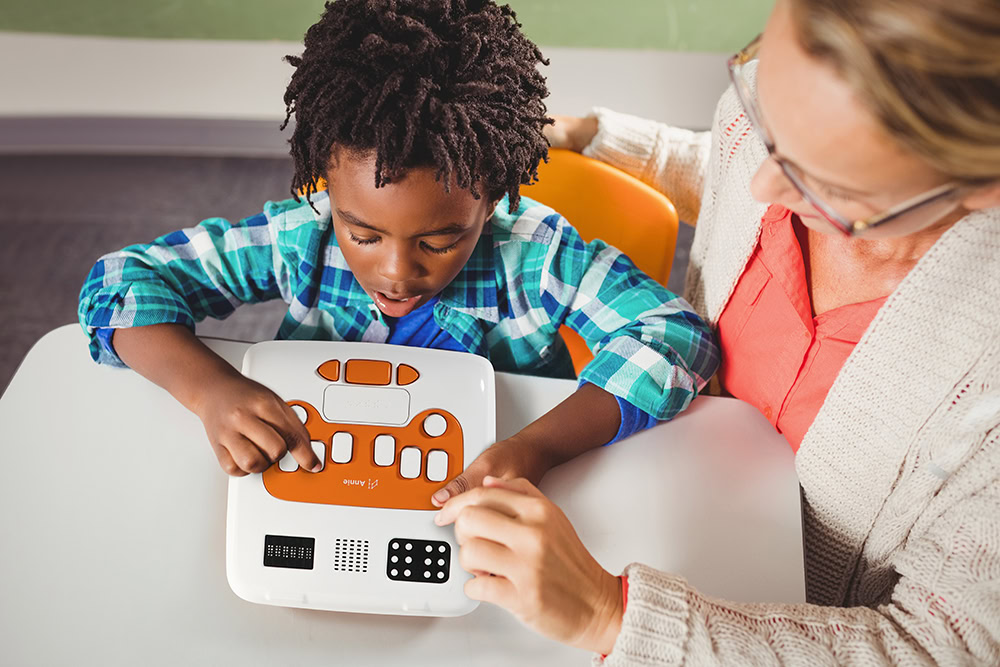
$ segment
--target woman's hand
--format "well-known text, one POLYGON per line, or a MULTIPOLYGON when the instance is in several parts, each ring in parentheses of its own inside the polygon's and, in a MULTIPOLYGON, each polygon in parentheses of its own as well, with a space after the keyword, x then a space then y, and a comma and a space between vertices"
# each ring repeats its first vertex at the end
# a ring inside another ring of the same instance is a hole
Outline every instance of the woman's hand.
POLYGON ((215 375, 205 379, 197 404, 192 408, 202 421, 212 447, 223 470, 233 476, 243 476, 249 473, 262 472, 289 451, 302 469, 317 472, 322 466, 311 447, 309 435, 303 424, 288 404, 266 387, 235 372, 215 375))
POLYGON ((619 579, 602 568, 587 551, 562 511, 525 479, 501 480, 486 476, 482 486, 450 499, 434 520, 439 525, 455 524, 456 538, 460 546, 458 557, 461 566, 475 576, 465 584, 465 592, 472 599, 493 603, 507 610, 524 623, 545 636, 576 647, 605 654, 610 653, 621 627, 623 604, 619 579))
POLYGON ((558 116, 553 116, 554 124, 545 126, 543 131, 552 148, 561 148, 579 152, 589 145, 597 133, 598 129, 598 120, 593 117, 586 117, 558 116))

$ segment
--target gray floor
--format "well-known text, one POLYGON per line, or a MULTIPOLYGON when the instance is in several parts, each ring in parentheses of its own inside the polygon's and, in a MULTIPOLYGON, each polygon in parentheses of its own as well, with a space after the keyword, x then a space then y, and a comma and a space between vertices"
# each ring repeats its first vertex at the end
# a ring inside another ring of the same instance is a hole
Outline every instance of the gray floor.
MULTIPOLYGON (((287 198, 291 166, 289 159, 105 156, 1 156, 0 165, 0 323, 0 389, 6 385, 32 344, 52 328, 75 321, 79 287, 96 258, 104 253, 132 243, 144 241, 215 215, 235 220, 259 212, 264 200, 287 198)), ((283 311, 282 302, 243 308, 225 322, 200 323, 198 332, 250 341, 272 338, 283 311)), ((691 230, 683 225, 669 286, 679 292, 686 265, 691 230)))

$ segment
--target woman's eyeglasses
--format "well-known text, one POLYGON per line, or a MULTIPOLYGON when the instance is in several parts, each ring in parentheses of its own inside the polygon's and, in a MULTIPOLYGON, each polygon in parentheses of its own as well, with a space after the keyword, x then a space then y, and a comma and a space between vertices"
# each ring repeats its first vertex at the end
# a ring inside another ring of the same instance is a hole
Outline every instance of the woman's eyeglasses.
POLYGON ((750 122, 763 141, 771 159, 780 166, 784 175, 802 197, 839 231, 848 236, 879 236, 873 230, 895 220, 892 230, 895 236, 913 232, 928 226, 953 210, 957 205, 955 201, 966 188, 955 183, 944 184, 873 216, 852 220, 838 213, 836 209, 824 201, 806 182, 810 179, 798 166, 779 155, 774 144, 763 123, 756 96, 744 75, 744 66, 756 58, 762 36, 758 36, 746 47, 731 57, 728 62, 729 74, 737 95, 750 122))

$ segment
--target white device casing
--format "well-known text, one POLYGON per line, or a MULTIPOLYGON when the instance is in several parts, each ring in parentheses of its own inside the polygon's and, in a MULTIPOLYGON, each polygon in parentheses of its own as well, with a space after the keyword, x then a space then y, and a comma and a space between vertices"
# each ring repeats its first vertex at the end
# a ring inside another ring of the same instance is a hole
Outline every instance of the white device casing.
MULTIPOLYGON (((282 500, 269 494, 259 473, 229 479, 227 522, 227 577, 232 590, 243 599, 257 603, 337 611, 454 617, 472 611, 479 603, 466 597, 462 587, 471 576, 459 566, 453 528, 434 525, 434 511, 337 505, 282 500), (388 543, 395 538, 442 541, 450 545, 450 571, 445 583, 398 581, 387 576, 388 543), (313 569, 263 566, 265 535, 314 537, 313 569), (340 558, 340 547, 352 540, 351 544, 368 544, 364 572, 359 558, 353 561, 356 570, 334 569, 335 559, 340 558)), ((409 394, 408 423, 425 409, 447 410, 462 426, 464 469, 495 440, 495 383, 493 367, 485 358, 467 353, 372 343, 313 341, 270 341, 251 346, 244 358, 243 373, 274 391, 284 400, 308 402, 323 414, 324 391, 333 385, 347 389, 342 371, 337 384, 320 377, 315 370, 326 361, 337 358, 342 364, 349 359, 384 360, 393 364, 393 381, 399 363, 418 369, 420 378, 402 388, 409 394)), ((329 448, 325 451, 325 466, 334 466, 329 448)), ((403 428, 394 422, 386 429, 403 428)))

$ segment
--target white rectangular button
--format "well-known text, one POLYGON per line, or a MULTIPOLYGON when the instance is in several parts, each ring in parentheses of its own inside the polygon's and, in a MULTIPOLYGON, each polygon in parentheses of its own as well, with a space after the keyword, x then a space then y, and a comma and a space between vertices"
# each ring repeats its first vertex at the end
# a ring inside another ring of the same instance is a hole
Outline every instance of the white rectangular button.
POLYGON ((400 457, 400 473, 403 478, 412 479, 419 477, 421 469, 421 450, 415 447, 405 447, 401 450, 400 457))
POLYGON ((374 459, 377 466, 389 466, 393 464, 395 459, 395 440, 393 436, 387 435, 379 435, 375 438, 374 445, 374 459))
POLYGON ((409 419, 409 394, 405 389, 331 384, 324 390, 323 409, 324 416, 328 421, 344 423, 403 424, 409 419))
POLYGON ((428 453, 427 460, 427 468, 426 473, 428 480, 435 482, 443 481, 447 478, 448 464, 448 454, 442 450, 432 450, 428 453))
POLYGON ((326 452, 325 443, 318 441, 312 441, 311 443, 313 451, 320 462, 321 468, 315 472, 320 472, 325 466, 325 458, 326 452))
POLYGON ((278 464, 279 469, 283 471, 290 472, 296 471, 299 466, 289 450, 286 452, 279 461, 278 464))
POLYGON ((347 432, 336 432, 332 438, 332 453, 331 457, 334 463, 347 463, 351 461, 353 450, 353 435, 347 432))

